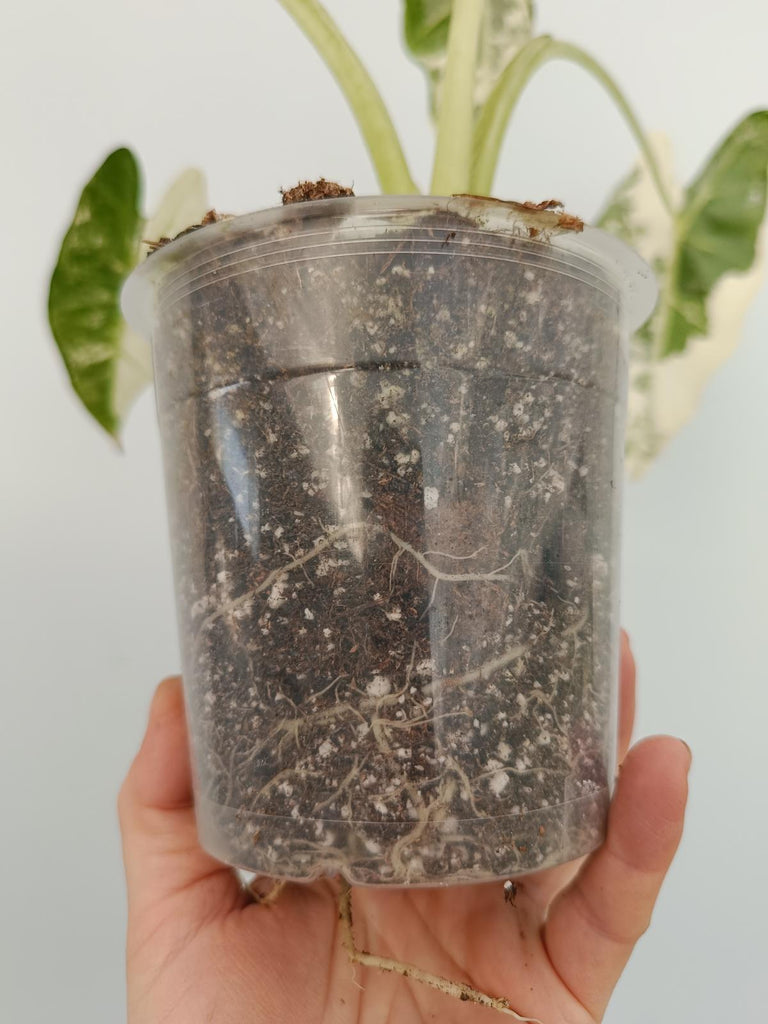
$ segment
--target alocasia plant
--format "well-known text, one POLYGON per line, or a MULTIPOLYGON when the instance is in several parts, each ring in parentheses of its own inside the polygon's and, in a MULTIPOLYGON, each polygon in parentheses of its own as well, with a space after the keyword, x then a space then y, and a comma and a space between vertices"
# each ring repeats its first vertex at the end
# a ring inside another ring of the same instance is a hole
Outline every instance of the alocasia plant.
MULTIPOLYGON (((502 141, 514 106, 532 76, 550 60, 571 60, 598 80, 617 104, 638 144, 641 160, 608 201, 597 225, 629 242, 655 268, 661 296, 655 313, 633 338, 626 464, 638 476, 689 416, 706 378, 732 349, 744 311, 761 279, 757 258, 758 238, 765 214, 768 173, 768 111, 753 112, 727 134, 688 189, 670 179, 665 151, 647 136, 615 81, 592 57, 578 47, 547 35, 535 36, 533 0, 403 0, 404 38, 408 52, 426 71, 437 134, 430 193, 491 195, 502 141)), ((78 395, 100 424, 117 439, 130 403, 151 380, 151 364, 145 343, 132 332, 120 314, 119 297, 123 281, 146 254, 142 239, 173 235, 201 218, 207 205, 200 172, 186 171, 169 191, 155 216, 147 220, 140 215, 140 173, 136 158, 125 148, 111 154, 84 189, 51 281, 49 309, 51 327, 78 395)), ((385 194, 418 193, 386 106, 366 70, 319 0, 279 0, 314 44, 336 78, 353 111, 385 194)))
MULTIPOLYGON (((619 107, 639 148, 639 163, 608 200, 597 224, 635 247, 654 269, 661 289, 657 310, 633 338, 627 451, 629 468, 637 474, 654 458, 691 410, 699 388, 739 335, 734 326, 759 280, 756 259, 759 232, 765 215, 768 166, 768 111, 753 112, 730 132, 689 187, 680 188, 669 172, 666 147, 646 135, 614 79, 583 49, 547 35, 534 36, 533 0, 403 0, 406 48, 426 72, 437 135, 430 193, 491 195, 503 139, 514 107, 532 76, 551 60, 570 60, 599 81, 619 107)), ((123 147, 110 154, 83 191, 50 284, 50 323, 77 394, 98 422, 116 439, 132 401, 152 379, 148 344, 129 328, 120 313, 120 295, 125 279, 147 254, 145 239, 169 238, 202 219, 208 205, 201 173, 187 170, 172 186, 151 218, 141 212, 141 174, 136 157, 123 147)), ((318 0, 279 0, 321 53, 350 103, 369 151, 383 192, 394 194, 418 193, 392 120, 367 71, 318 0)), ((343 530, 384 532, 398 552, 379 566, 390 586, 398 559, 405 551, 432 576, 430 606, 435 598, 438 581, 501 580, 498 569, 482 576, 436 570, 412 545, 381 525, 353 520, 316 542, 313 534, 291 563, 278 548, 280 564, 270 571, 260 562, 258 587, 232 595, 229 571, 216 571, 212 586, 190 587, 205 615, 200 631, 245 611, 255 596, 269 587, 268 608, 284 604, 284 576, 341 540, 343 530)), ((471 1000, 523 1021, 505 1000, 354 948, 348 888, 342 889, 340 907, 347 951, 353 961, 399 972, 466 1001, 471 1000)), ((521 658, 524 649, 515 642, 474 668, 442 680, 460 687, 481 679, 521 658)), ((414 832, 394 842, 390 860, 409 878, 401 850, 430 819, 444 821, 449 800, 442 794, 415 812, 414 832)), ((389 694, 390 679, 375 675, 366 694, 377 699, 389 694)), ((493 758, 482 775, 508 785, 507 768, 493 758)), ((301 627, 291 637, 307 633, 302 623, 315 619, 321 604, 299 610, 301 627)), ((588 619, 586 611, 561 634, 574 635, 588 619)), ((272 732, 289 736, 296 720, 286 718, 272 732)), ((219 667, 227 667, 225 647, 211 645, 219 667)), ((371 745, 392 754, 371 725, 371 745)), ((180 436, 189 437, 185 420, 175 420, 180 436)), ((335 793, 316 804, 322 810, 337 798, 335 793)), ((418 643, 400 645, 414 658, 418 643)), ((496 522, 489 516, 485 529, 497 534, 496 522)), ((538 596, 530 602, 538 616, 542 606, 538 596)), ((415 717, 407 719, 408 728, 428 720, 415 717)), ((376 717, 393 728, 407 724, 376 717)), ((559 564, 557 555, 547 548, 547 560, 559 564)), ((400 621, 400 606, 386 620, 400 621)), ((428 555, 465 558, 436 550, 428 555)), ((278 632, 273 651, 285 646, 278 632)), ((421 454, 396 452, 395 460, 421 454)), ((316 766, 326 755, 318 744, 316 766)), ((503 568, 527 553, 522 548, 503 568)), ((359 772, 356 759, 347 779, 359 772)), ((565 804, 544 800, 553 810, 565 804)), ((261 528, 280 535, 266 521, 261 528)))

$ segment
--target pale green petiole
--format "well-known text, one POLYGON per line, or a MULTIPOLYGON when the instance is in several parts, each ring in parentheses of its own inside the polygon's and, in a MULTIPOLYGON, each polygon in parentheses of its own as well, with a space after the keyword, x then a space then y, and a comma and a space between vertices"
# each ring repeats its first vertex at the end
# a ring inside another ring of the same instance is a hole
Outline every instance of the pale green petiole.
POLYGON ((601 83, 621 111, 648 164, 652 178, 664 205, 670 213, 674 213, 674 205, 661 175, 655 155, 634 112, 613 78, 587 53, 573 44, 558 41, 547 35, 530 41, 507 66, 481 111, 476 125, 474 139, 471 184, 471 191, 486 195, 490 193, 505 131, 512 112, 526 84, 537 69, 550 60, 561 59, 569 60, 585 69, 601 83))
MULTIPOLYGON (((430 192, 443 196, 465 191, 489 196, 509 119, 521 94, 533 74, 549 60, 567 59, 589 71, 603 86, 621 111, 649 166, 652 179, 667 210, 673 214, 674 206, 658 167, 657 161, 638 119, 616 82, 591 56, 577 46, 544 35, 530 41, 506 67, 475 121, 473 114, 473 98, 479 41, 485 6, 477 0, 453 0, 446 61, 437 127, 437 141, 430 192)), ((352 109, 372 159, 383 193, 407 194, 419 192, 411 176, 395 128, 377 88, 361 62, 319 0, 279 0, 313 44, 334 75, 352 109)))
POLYGON ((316 0, 278 0, 304 32, 335 77, 352 110, 371 157, 383 193, 412 194, 419 191, 411 177, 397 133, 380 94, 364 66, 320 2, 316 0))
POLYGON ((480 31, 484 12, 484 4, 474 0, 454 0, 448 38, 447 59, 441 94, 437 124, 437 140, 431 189, 433 195, 446 195, 469 191, 470 185, 473 126, 473 98, 480 31))

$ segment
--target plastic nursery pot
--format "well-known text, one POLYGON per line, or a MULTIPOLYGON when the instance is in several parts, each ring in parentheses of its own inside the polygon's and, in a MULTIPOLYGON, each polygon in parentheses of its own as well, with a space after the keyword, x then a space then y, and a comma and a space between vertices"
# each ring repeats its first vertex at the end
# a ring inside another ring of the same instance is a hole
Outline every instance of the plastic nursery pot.
POLYGON ((199 829, 204 846, 218 858, 252 871, 303 880, 338 871, 355 884, 445 884, 508 877, 576 858, 601 842, 614 772, 618 652, 617 567, 626 367, 626 334, 649 314, 656 295, 650 272, 628 249, 599 231, 536 238, 501 204, 460 198, 329 199, 241 217, 190 233, 150 257, 128 284, 124 303, 131 324, 152 335, 199 829))

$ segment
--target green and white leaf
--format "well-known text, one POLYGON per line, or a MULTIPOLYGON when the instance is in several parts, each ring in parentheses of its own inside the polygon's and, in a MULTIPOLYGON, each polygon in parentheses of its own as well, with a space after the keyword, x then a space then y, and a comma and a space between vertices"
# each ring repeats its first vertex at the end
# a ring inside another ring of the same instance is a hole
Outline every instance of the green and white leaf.
POLYGON ((112 436, 117 439, 126 414, 138 395, 153 380, 149 343, 131 330, 120 311, 120 292, 126 278, 147 252, 142 239, 174 234, 201 219, 205 211, 205 187, 199 172, 185 172, 168 191, 156 214, 145 228, 139 209, 141 187, 140 172, 135 156, 125 147, 111 153, 84 188, 78 203, 74 218, 64 238, 50 284, 48 309, 50 325, 74 388, 87 409, 112 436))
POLYGON ((671 216, 660 200, 645 160, 618 187, 598 223, 633 246, 654 269, 660 283, 660 299, 653 317, 632 338, 630 352, 630 380, 626 456, 630 476, 640 477, 671 438, 692 416, 708 378, 729 356, 738 342, 745 313, 764 280, 765 260, 759 254, 758 237, 765 213, 768 176, 768 112, 758 112, 743 120, 723 142, 694 183, 684 193, 672 180, 669 146, 657 139, 651 141, 668 190, 679 213, 671 216))
MULTIPOLYGON (((88 410, 109 433, 116 437, 123 414, 137 387, 136 379, 117 388, 117 367, 123 357, 125 325, 119 307, 120 290, 125 279, 138 262, 142 222, 139 210, 141 184, 138 162, 128 149, 122 148, 110 154, 85 187, 80 197, 72 223, 65 235, 50 283, 48 310, 50 325, 75 390, 88 410)), ((131 364, 136 357, 129 341, 125 356, 131 364)), ((136 369, 131 376, 141 378, 141 371, 136 369)))
MULTIPOLYGON (((480 38, 473 100, 476 111, 488 97, 504 68, 532 36, 533 26, 533 0, 482 0, 485 8, 480 38)), ((440 95, 447 57, 448 38, 453 0, 404 0, 404 35, 406 46, 411 55, 424 69, 429 80, 431 112, 435 118, 439 109, 440 95)))

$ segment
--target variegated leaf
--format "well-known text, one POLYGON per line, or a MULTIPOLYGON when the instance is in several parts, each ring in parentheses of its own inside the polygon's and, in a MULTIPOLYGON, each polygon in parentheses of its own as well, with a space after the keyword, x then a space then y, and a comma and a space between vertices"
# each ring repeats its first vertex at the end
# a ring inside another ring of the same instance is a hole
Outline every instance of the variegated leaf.
POLYGON ((653 317, 632 338, 626 456, 629 473, 639 478, 671 438, 692 416, 708 378, 736 347, 747 308, 763 283, 765 263, 758 255, 758 234, 765 213, 768 172, 768 112, 758 112, 743 120, 723 142, 693 184, 683 193, 672 181, 669 145, 656 139, 653 144, 678 212, 673 215, 664 207, 651 180, 647 165, 643 161, 618 187, 598 223, 633 246, 654 269, 660 283, 660 299, 653 317))
POLYGON ((116 438, 124 409, 136 393, 138 381, 143 375, 140 355, 134 363, 134 345, 129 343, 131 372, 118 389, 118 367, 123 358, 125 325, 119 308, 119 297, 123 282, 137 263, 142 222, 139 209, 141 183, 138 164, 129 149, 121 148, 110 154, 85 187, 80 197, 73 220, 64 238, 50 284, 48 310, 50 325, 75 390, 87 409, 108 432, 116 438))
POLYGON ((149 344, 129 328, 120 311, 120 294, 124 281, 146 252, 142 238, 155 238, 154 233, 172 235, 202 218, 206 208, 204 183, 198 171, 185 172, 168 191, 151 221, 145 226, 139 210, 141 184, 138 163, 129 149, 121 148, 109 155, 82 191, 73 221, 65 235, 50 284, 48 309, 51 328, 75 390, 87 409, 113 437, 118 438, 126 413, 140 393, 153 380, 149 344))

